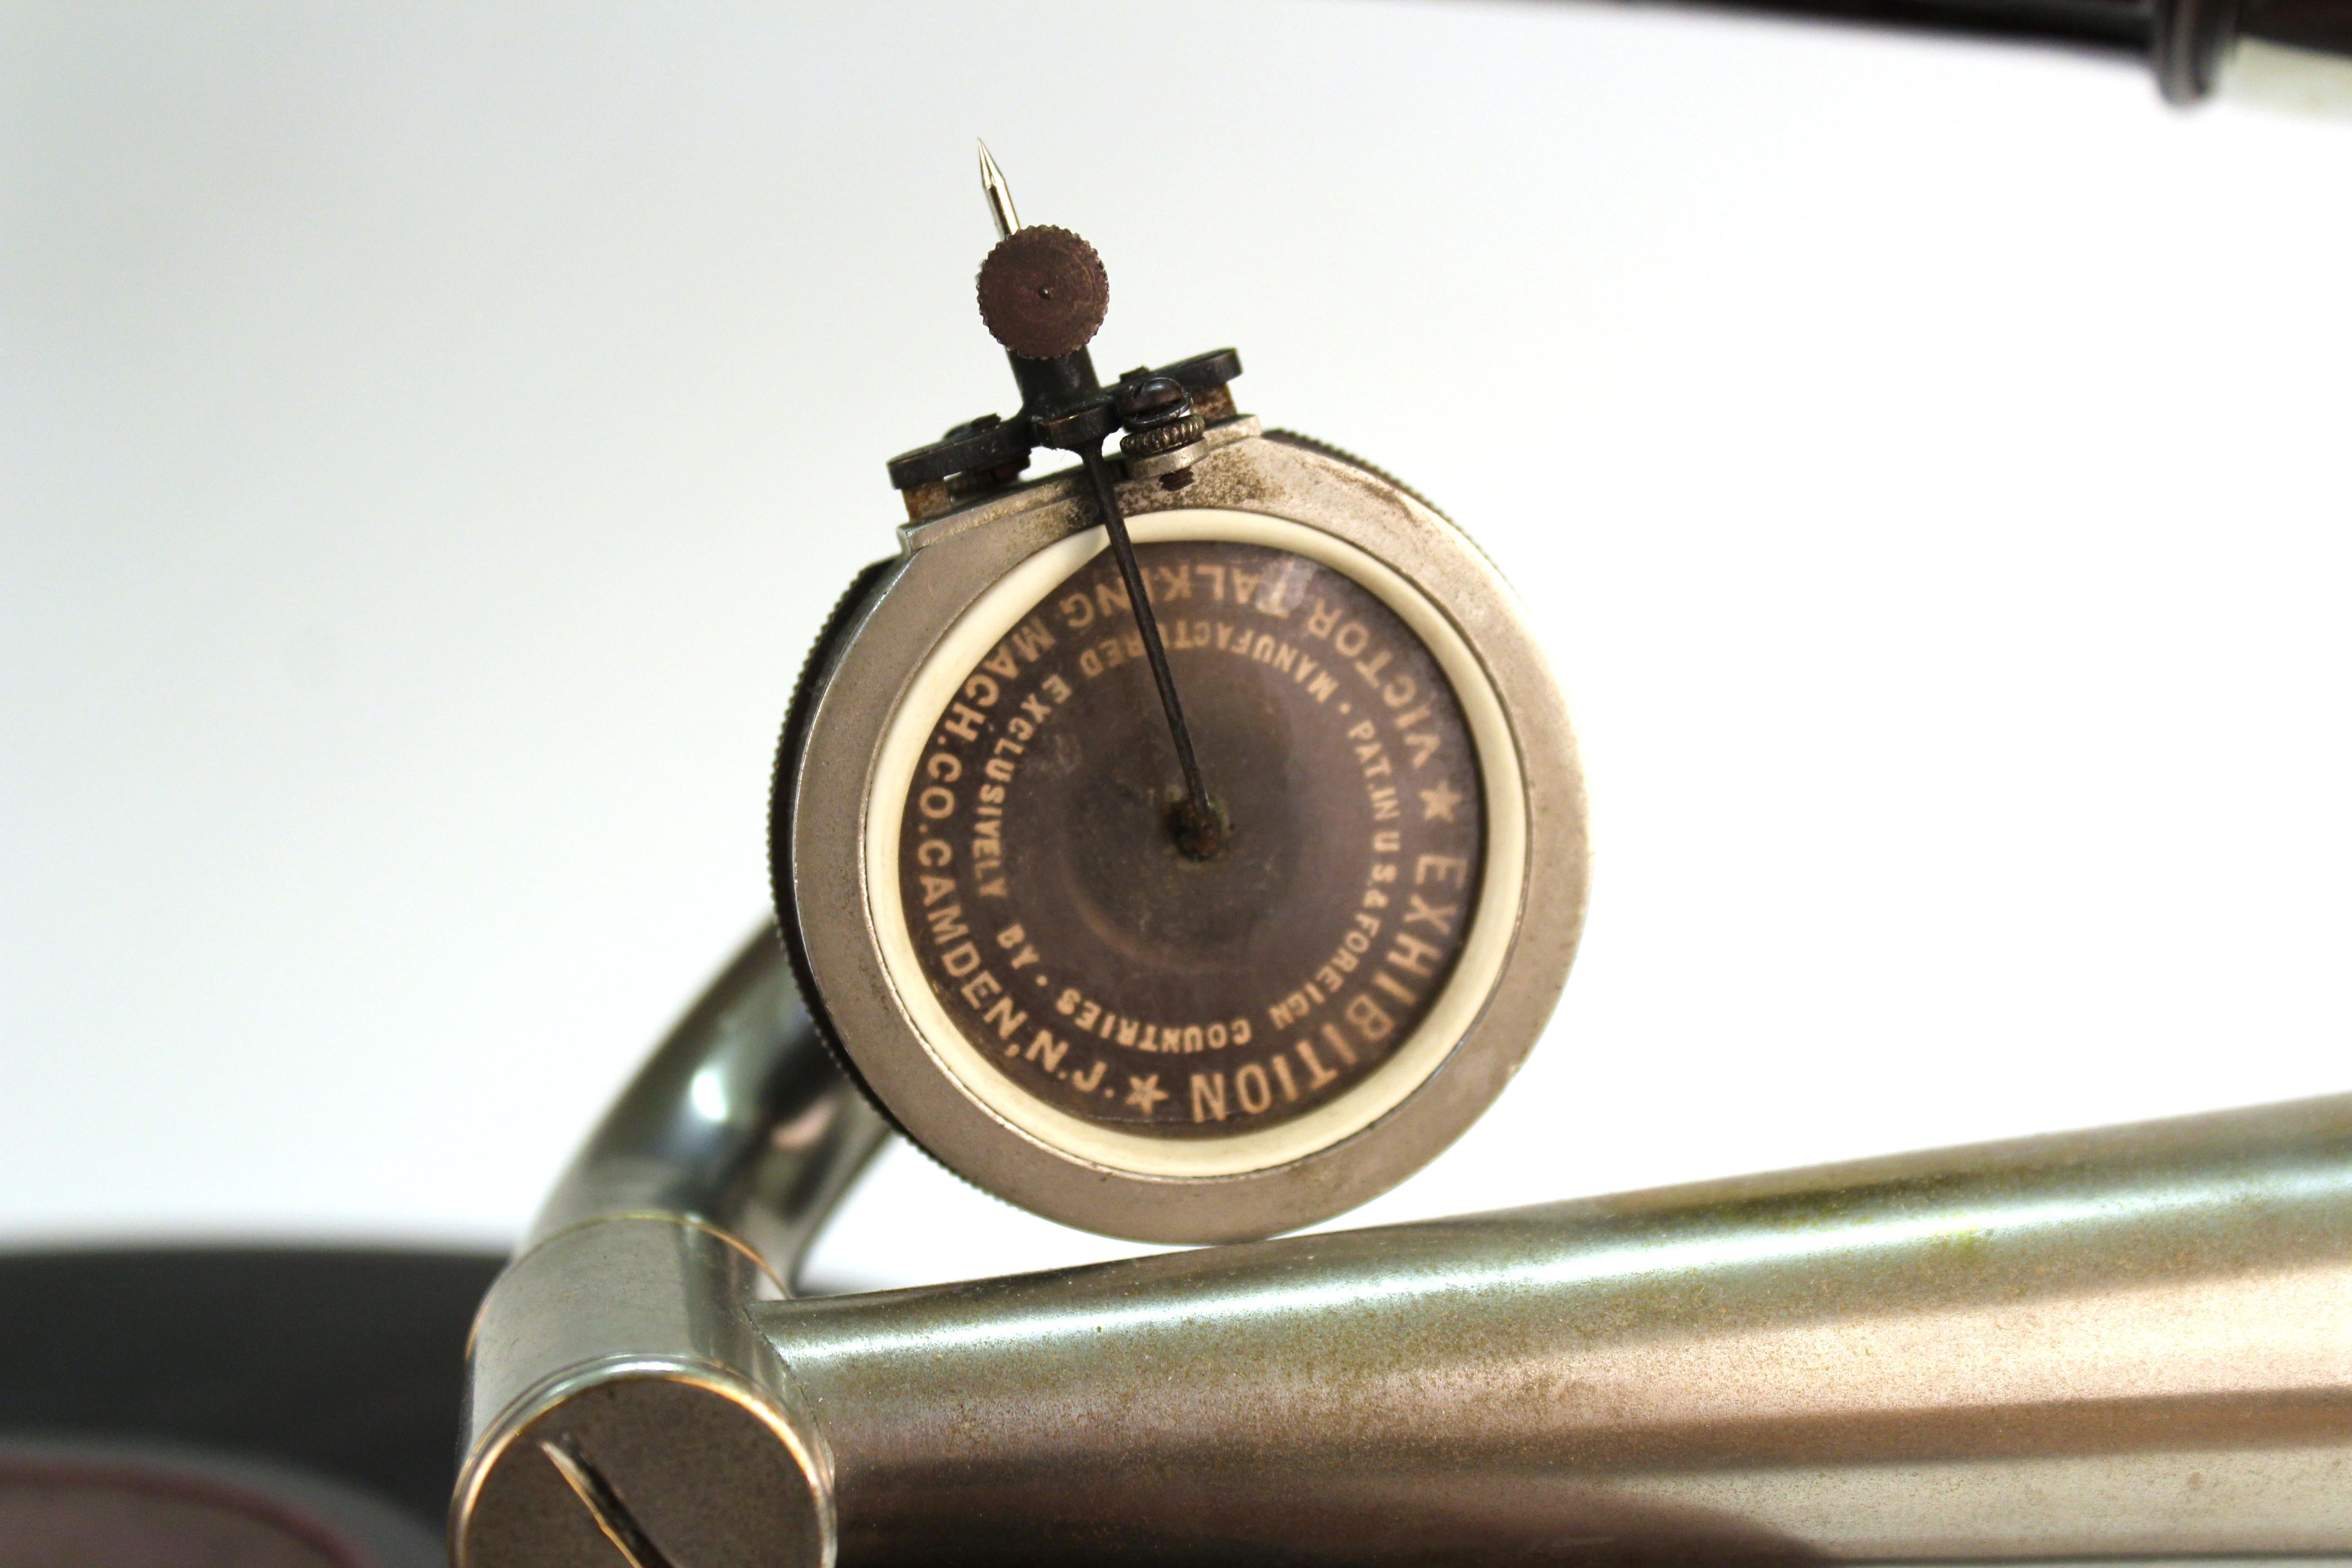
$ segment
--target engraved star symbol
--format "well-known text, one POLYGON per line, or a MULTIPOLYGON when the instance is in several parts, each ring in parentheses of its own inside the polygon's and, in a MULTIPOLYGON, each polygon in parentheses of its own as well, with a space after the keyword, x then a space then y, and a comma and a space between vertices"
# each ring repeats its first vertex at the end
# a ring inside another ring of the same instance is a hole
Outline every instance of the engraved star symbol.
POLYGON ((1436 788, 1418 791, 1423 805, 1423 821, 1436 820, 1455 821, 1454 808, 1467 797, 1454 790, 1448 781, 1442 781, 1436 788))
POLYGON ((1140 1076, 1129 1075, 1129 1089, 1125 1101, 1148 1116, 1152 1112, 1157 1103, 1169 1098, 1167 1091, 1159 1089, 1157 1074, 1140 1076))

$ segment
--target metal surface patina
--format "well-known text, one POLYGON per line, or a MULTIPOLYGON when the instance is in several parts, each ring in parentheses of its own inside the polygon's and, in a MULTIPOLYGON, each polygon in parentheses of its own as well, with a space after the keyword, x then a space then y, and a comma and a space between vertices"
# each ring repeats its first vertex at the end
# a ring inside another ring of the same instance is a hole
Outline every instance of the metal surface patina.
POLYGON ((825 1057, 769 932, 755 942, 614 1110, 484 1307, 473 1350, 467 1467, 452 1518, 457 1568, 1023 1562, 1767 1564, 2352 1552, 2352 1096, 1421 1224, 1192 1251, 1055 1273, 827 1300, 790 1297, 797 1251, 879 1137, 879 1123, 825 1057))
POLYGON ((1101 324, 1108 309, 1108 280, 1099 256, 1082 237, 1066 229, 1034 226, 1005 236, 984 260, 976 285, 981 313, 992 334, 1016 354, 1041 360, 1071 353, 1086 346, 1101 324))

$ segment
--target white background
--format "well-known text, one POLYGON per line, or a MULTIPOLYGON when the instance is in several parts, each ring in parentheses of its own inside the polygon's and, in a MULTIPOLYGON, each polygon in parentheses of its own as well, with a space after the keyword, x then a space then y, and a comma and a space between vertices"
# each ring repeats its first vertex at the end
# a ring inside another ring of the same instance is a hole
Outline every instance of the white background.
MULTIPOLYGON (((1600 858, 1589 940, 1549 1037, 1488 1120, 1426 1173, 1356 1217, 1390 1219, 2347 1088, 2347 724, 2352 129, 2223 108, 2171 114, 2139 70, 2053 53, 1615 6, 1166 2, 1152 6, 16 6, 0 38, 0 1246, 78 1238, 286 1237, 504 1244, 643 1050, 761 913, 769 754, 792 677, 825 606, 900 515, 882 459, 1013 396, 971 307, 971 271, 990 241, 971 142, 988 136, 1028 217, 1085 231, 1113 275, 1105 368, 1239 344, 1244 407, 1371 456, 1446 505, 1530 598, 1584 731, 1600 858)), ((1024 1217, 899 1151, 824 1247, 827 1277, 869 1284, 999 1271, 1129 1250, 1024 1217)))

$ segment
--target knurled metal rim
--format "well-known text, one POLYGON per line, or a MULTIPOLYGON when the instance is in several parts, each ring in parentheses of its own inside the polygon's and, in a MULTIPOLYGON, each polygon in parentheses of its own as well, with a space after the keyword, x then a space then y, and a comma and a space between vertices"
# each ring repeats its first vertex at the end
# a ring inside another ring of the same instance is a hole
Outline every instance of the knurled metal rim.
POLYGON ((984 258, 974 286, 983 325, 1003 346, 1025 358, 1048 359, 1074 353, 1089 342, 1106 318, 1109 297, 1107 271, 1093 247, 1075 232, 1051 226, 1029 226, 1003 238, 984 258))
POLYGON ((1122 454, 1129 457, 1156 455, 1201 441, 1204 431, 1204 421, 1195 413, 1160 426, 1130 430, 1120 442, 1122 454))
POLYGON ((948 632, 991 586, 1028 557, 1094 525, 1092 510, 1074 479, 1055 475, 915 530, 908 554, 883 573, 840 627, 791 718, 774 798, 772 847, 780 920, 828 1027, 862 1083, 912 1140, 973 1184, 1052 1219, 1138 1240, 1198 1242, 1251 1239, 1313 1223, 1355 1206, 1412 1173, 1467 1129, 1502 1090, 1550 1016, 1580 938, 1589 876, 1582 773, 1564 701, 1521 607, 1486 559, 1456 528, 1381 475, 1311 445, 1229 431, 1194 467, 1195 483, 1175 497, 1148 480, 1130 481, 1119 497, 1131 518, 1180 509, 1250 511, 1326 531, 1402 576, 1430 601, 1475 657, 1506 715, 1524 797, 1523 872, 1502 958, 1472 1024, 1415 1089, 1371 1125, 1286 1163, 1227 1175, 1164 1176, 1113 1168, 1046 1143, 992 1112, 935 1058, 886 963, 865 853, 878 756, 905 696, 948 632))

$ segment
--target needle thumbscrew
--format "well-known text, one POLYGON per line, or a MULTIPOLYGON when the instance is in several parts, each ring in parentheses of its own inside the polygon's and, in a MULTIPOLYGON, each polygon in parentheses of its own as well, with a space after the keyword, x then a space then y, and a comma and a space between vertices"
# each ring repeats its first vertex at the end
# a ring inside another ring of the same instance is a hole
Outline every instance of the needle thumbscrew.
POLYGON ((982 142, 978 157, 983 192, 1000 238, 981 268, 977 289, 983 322, 1010 353, 1027 393, 1033 374, 1048 395, 1030 396, 1023 413, 1041 441, 1078 455, 1125 586, 1177 755, 1184 792, 1167 815, 1170 831, 1181 853, 1197 861, 1212 858, 1223 847, 1224 826, 1207 792, 1145 583, 1102 451, 1103 441, 1128 415, 1148 416, 1155 409, 1119 409, 1116 395, 1099 386, 1085 350, 1108 310, 1108 280, 1098 257, 1083 238, 1063 228, 1022 226, 1005 178, 982 142))

